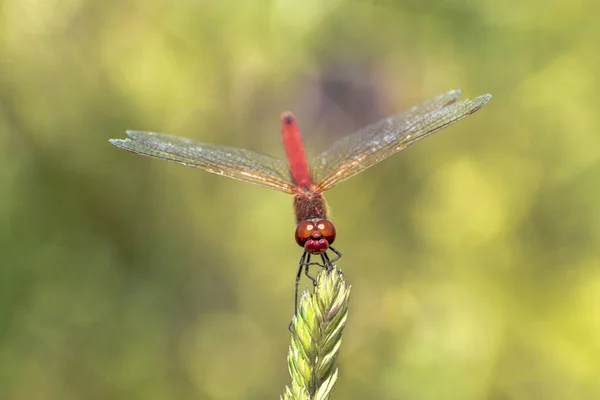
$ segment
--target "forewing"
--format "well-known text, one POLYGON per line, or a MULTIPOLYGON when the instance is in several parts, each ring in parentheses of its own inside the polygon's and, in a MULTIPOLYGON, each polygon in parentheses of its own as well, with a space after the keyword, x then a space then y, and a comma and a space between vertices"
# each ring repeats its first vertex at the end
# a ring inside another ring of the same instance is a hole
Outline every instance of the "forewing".
POLYGON ((370 167, 421 139, 462 119, 478 110, 491 99, 491 95, 484 95, 471 100, 466 100, 456 103, 457 99, 461 92, 456 90, 426 101, 421 104, 394 116, 384 119, 342 139, 334 143, 331 148, 311 160, 312 174, 313 179, 317 186, 317 190, 324 191, 370 167))
POLYGON ((245 149, 199 142, 187 138, 155 133, 136 131, 126 131, 130 139, 111 139, 110 143, 118 147, 138 154, 194 167, 213 173, 275 189, 290 194, 294 193, 294 187, 291 181, 287 165, 284 161, 269 156, 245 149))
POLYGON ((415 116, 425 114, 437 109, 450 105, 456 102, 463 92, 459 88, 426 100, 421 103, 399 113, 394 115, 392 118, 401 119, 409 119, 415 116))

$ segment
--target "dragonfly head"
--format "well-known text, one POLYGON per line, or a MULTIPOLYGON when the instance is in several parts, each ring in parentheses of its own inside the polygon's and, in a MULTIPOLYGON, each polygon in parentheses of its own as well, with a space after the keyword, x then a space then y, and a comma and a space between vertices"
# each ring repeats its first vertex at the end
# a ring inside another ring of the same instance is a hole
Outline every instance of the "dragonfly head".
POLYGON ((303 220, 298 223, 295 235, 296 241, 298 245, 304 248, 309 254, 319 254, 325 252, 334 241, 336 236, 336 232, 334 226, 330 221, 323 219, 318 219, 314 220, 303 220))

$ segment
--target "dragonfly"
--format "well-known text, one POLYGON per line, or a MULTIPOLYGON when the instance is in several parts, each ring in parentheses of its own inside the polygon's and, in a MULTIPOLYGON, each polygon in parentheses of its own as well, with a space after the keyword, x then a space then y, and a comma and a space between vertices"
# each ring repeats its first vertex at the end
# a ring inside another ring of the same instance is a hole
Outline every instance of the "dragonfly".
POLYGON ((217 144, 203 143, 192 139, 163 134, 140 131, 127 131, 128 139, 110 139, 110 143, 122 149, 138 154, 202 169, 209 172, 262 186, 292 195, 296 222, 295 241, 303 250, 296 275, 294 315, 298 312, 298 286, 303 272, 317 286, 317 280, 309 274, 309 266, 318 266, 330 272, 343 254, 332 246, 336 238, 336 231, 333 224, 327 217, 327 205, 323 196, 324 192, 437 131, 447 127, 476 112, 491 100, 491 95, 487 94, 458 102, 462 90, 453 90, 427 100, 402 112, 374 123, 333 143, 330 148, 309 160, 306 156, 301 134, 296 118, 291 112, 284 112, 281 116, 281 132, 287 160, 280 159, 246 149, 217 144), (334 254, 330 258, 328 251, 334 254))

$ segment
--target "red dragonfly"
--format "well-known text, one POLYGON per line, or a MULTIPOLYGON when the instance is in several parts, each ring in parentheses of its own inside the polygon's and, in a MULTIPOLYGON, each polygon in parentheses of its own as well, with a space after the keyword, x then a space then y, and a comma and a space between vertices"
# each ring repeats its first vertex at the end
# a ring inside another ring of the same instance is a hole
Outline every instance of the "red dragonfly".
POLYGON ((199 142, 185 138, 162 134, 137 131, 127 131, 129 139, 111 139, 110 143, 118 147, 135 153, 202 169, 217 174, 271 188, 294 196, 294 208, 297 225, 295 235, 296 241, 304 250, 300 258, 295 287, 295 315, 297 311, 298 284, 303 270, 316 286, 316 281, 309 273, 309 266, 316 265, 330 271, 341 257, 341 253, 331 246, 336 238, 335 228, 327 218, 327 206, 322 194, 326 190, 372 166, 423 138, 472 114, 490 101, 492 95, 486 94, 471 100, 457 101, 461 94, 461 90, 454 90, 433 98, 396 115, 386 118, 337 141, 326 151, 307 161, 300 131, 294 115, 289 112, 283 113, 281 118, 283 143, 287 156, 287 161, 245 149, 199 142), (311 262, 311 256, 319 256, 322 262, 311 262), (331 258, 327 255, 327 249, 336 255, 331 258))

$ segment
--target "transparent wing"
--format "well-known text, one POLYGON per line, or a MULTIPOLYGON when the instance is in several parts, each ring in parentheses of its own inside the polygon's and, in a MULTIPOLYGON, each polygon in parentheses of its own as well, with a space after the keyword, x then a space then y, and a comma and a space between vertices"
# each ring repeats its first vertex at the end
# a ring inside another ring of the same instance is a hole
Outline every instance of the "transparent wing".
POLYGON ((312 177, 318 191, 324 191, 370 167, 421 139, 462 119, 478 110, 491 99, 491 95, 483 95, 472 100, 456 101, 461 94, 460 90, 455 90, 431 99, 394 116, 384 119, 357 132, 341 139, 333 144, 330 149, 311 159, 312 177))
POLYGON ((244 149, 199 142, 185 138, 162 134, 137 131, 126 131, 130 139, 111 139, 110 143, 120 148, 142 155, 203 169, 209 172, 260 185, 291 194, 295 193, 287 165, 284 161, 259 153, 244 149))

